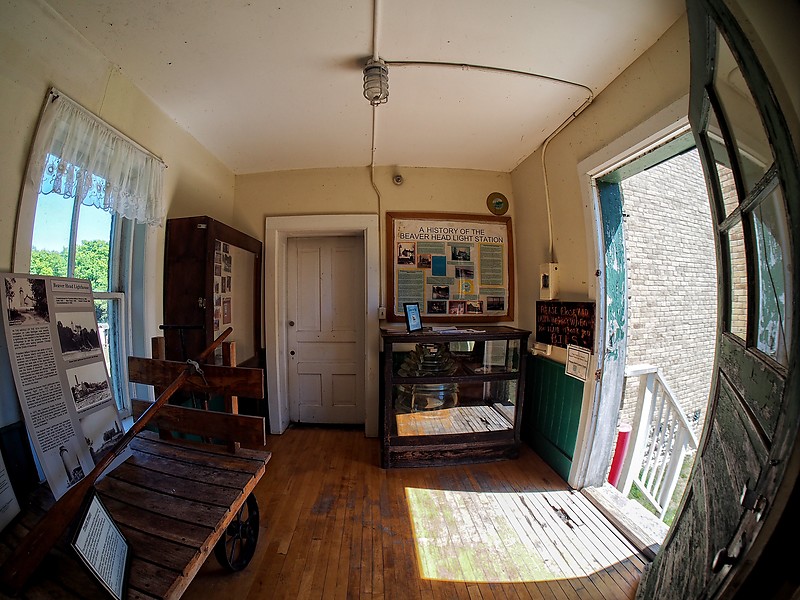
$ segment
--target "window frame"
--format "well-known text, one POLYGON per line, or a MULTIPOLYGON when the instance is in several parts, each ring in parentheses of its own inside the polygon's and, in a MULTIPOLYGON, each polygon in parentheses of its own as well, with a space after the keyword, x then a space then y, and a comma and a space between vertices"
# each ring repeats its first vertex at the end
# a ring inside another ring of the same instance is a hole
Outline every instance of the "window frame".
MULTIPOLYGON (((126 418, 132 414, 131 408, 132 386, 129 381, 126 357, 131 354, 133 334, 129 294, 132 289, 131 280, 133 253, 134 223, 129 220, 112 213, 109 246, 108 291, 92 291, 95 300, 104 300, 118 304, 119 331, 115 332, 115 342, 117 349, 114 356, 116 364, 112 369, 116 371, 119 381, 112 377, 113 386, 115 390, 116 401, 121 417, 126 418)), ((18 219, 15 240, 13 272, 29 272, 30 268, 34 225, 39 196, 37 184, 26 180, 23 190, 20 214, 30 218, 24 220, 18 219)), ((95 207, 82 205, 78 199, 64 197, 64 201, 73 203, 70 227, 67 273, 68 277, 74 277, 75 259, 77 244, 77 226, 82 208, 100 210, 95 207)))

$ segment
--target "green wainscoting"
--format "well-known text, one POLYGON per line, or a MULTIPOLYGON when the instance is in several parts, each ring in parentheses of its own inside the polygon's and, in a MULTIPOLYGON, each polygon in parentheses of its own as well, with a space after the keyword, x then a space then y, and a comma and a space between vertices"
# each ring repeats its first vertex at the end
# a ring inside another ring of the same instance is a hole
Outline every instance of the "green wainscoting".
POLYGON ((536 355, 529 362, 526 382, 522 437, 562 478, 567 479, 571 468, 575 449, 581 412, 584 386, 583 382, 565 375, 565 365, 536 355))

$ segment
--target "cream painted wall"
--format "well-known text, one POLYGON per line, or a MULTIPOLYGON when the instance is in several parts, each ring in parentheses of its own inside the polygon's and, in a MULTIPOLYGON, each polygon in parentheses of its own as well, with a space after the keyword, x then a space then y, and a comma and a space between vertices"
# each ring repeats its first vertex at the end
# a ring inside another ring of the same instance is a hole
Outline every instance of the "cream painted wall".
MULTIPOLYGON (((165 176, 165 201, 169 216, 206 214, 223 221, 230 220, 233 206, 234 175, 164 113, 126 78, 77 32, 68 25, 41 0, 18 2, 0 0, 0 140, 0 226, 0 272, 13 270, 13 252, 19 199, 30 146, 43 101, 49 87, 55 87, 163 159, 168 166, 165 176)), ((162 320, 164 228, 155 228, 147 243, 143 290, 146 301, 135 324, 139 327, 139 338, 133 342, 139 348, 150 348, 144 341, 159 333, 158 326, 162 320)), ((0 426, 18 420, 18 405, 4 400, 0 405, 0 426)), ((1 373, 0 394, 5 399, 16 398, 13 389, 7 389, 13 380, 8 373, 1 373)))
MULTIPOLYGON (((130 137, 164 159, 168 167, 165 176, 165 198, 169 216, 206 214, 224 221, 232 218, 234 175, 155 105, 78 33, 67 24, 41 0, 32 0, 19 3, 3 2, 0 6, 0 137, 0 179, 4 184, 0 189, 0 271, 12 270, 13 245, 19 195, 29 149, 46 91, 51 86, 56 87, 130 137)), ((161 319, 163 244, 163 229, 157 229, 151 247, 154 254, 147 262, 147 278, 152 284, 147 335, 155 334, 161 319)))
MULTIPOLYGON (((553 261, 559 264, 561 300, 594 300, 596 261, 593 243, 592 208, 586 201, 578 175, 577 165, 582 161, 688 93, 689 83, 689 51, 687 22, 685 16, 678 21, 649 49, 601 93, 588 108, 551 141, 547 148, 545 161, 553 227, 553 261)), ((511 175, 514 196, 517 206, 517 257, 525 257, 525 261, 518 261, 519 326, 531 329, 535 327, 534 301, 538 298, 538 264, 549 262, 549 242, 541 147, 516 168, 511 175)), ((555 348, 553 358, 565 361, 565 352, 555 348)))
MULTIPOLYGON (((385 261, 383 256, 385 245, 385 213, 395 211, 424 211, 451 212, 490 215, 486 205, 486 196, 496 191, 507 195, 510 205, 509 214, 514 225, 516 205, 512 196, 511 178, 509 174, 487 171, 400 167, 380 167, 375 169, 375 184, 381 195, 380 203, 370 181, 370 168, 349 168, 301 170, 242 175, 236 177, 233 226, 259 239, 263 238, 265 218, 271 216, 329 214, 379 214, 381 231, 381 283, 385 282, 385 261), (395 185, 391 180, 396 173, 404 178, 402 185, 395 185)), ((381 289, 381 306, 385 299, 385 290, 381 289)))

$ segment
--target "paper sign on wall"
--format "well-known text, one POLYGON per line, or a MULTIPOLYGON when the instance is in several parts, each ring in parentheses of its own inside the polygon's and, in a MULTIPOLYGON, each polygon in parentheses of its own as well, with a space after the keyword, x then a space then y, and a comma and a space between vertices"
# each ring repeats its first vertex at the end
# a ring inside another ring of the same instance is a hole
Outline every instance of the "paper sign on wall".
POLYGON ((565 367, 566 374, 583 382, 587 381, 591 352, 587 349, 573 345, 567 345, 567 361, 565 367))

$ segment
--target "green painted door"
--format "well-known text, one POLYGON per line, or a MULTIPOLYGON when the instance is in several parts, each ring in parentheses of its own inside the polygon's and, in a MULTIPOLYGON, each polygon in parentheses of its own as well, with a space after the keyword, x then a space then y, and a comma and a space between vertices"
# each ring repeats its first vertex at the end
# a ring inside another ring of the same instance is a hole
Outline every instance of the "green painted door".
POLYGON ((667 600, 774 597, 785 575, 772 559, 770 538, 781 533, 791 517, 790 497, 797 494, 798 426, 800 407, 798 389, 798 282, 792 266, 798 264, 800 190, 797 154, 767 78, 741 27, 721 0, 688 0, 692 66, 690 119, 704 166, 715 223, 720 282, 720 318, 715 369, 706 424, 687 491, 672 529, 639 587, 637 598, 667 600))

